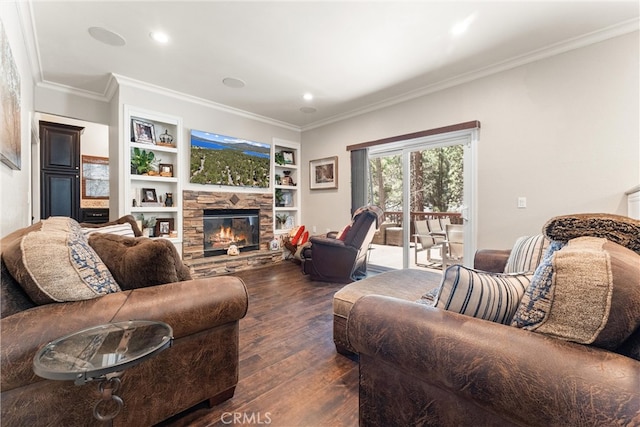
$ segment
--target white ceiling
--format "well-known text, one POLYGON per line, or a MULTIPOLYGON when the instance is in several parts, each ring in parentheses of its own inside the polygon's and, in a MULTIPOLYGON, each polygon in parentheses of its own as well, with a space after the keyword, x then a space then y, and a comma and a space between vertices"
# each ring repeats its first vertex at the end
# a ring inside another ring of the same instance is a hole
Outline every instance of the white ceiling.
POLYGON ((33 32, 33 58, 42 82, 106 99, 111 73, 176 91, 305 129, 403 99, 616 35, 638 30, 639 1, 577 1, 559 2, 537 1, 468 2, 400 1, 318 1, 314 2, 234 1, 70 1, 30 0, 26 21, 33 32), (126 46, 116 47, 99 42, 89 35, 88 27, 105 27, 126 39, 126 46), (151 40, 148 33, 159 30, 169 33, 170 42, 162 46, 151 40), (455 37, 450 31, 454 25, 465 20, 470 23, 467 33, 455 37), (230 88, 221 82, 226 77, 239 78, 247 84, 242 88, 230 88), (315 94, 311 102, 301 98, 306 91, 315 94), (316 113, 302 113, 300 107, 314 107, 316 113))

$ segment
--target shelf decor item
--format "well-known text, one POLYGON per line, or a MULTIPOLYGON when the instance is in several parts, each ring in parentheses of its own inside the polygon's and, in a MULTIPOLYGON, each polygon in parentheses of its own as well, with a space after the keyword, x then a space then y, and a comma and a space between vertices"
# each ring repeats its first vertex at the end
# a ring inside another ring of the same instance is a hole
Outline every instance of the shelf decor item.
POLYGON ((143 175, 153 171, 154 163, 156 163, 155 155, 152 151, 148 151, 135 147, 132 149, 131 160, 131 169, 133 174, 143 175))
POLYGON ((134 135, 133 142, 155 144, 155 129, 153 124, 136 119, 131 119, 132 122, 133 134, 134 135))
POLYGON ((157 218, 155 226, 155 233, 154 233, 156 237, 169 237, 171 233, 175 228, 174 223, 174 218, 157 218))
POLYGON ((291 176, 291 172, 293 172, 289 170, 285 170, 284 172, 283 170, 284 177, 281 178, 281 184, 284 185, 290 186, 294 186, 296 185, 294 181, 293 182, 293 177, 291 176))
POLYGON ((159 170, 160 176, 167 177, 173 177, 173 166, 172 164, 168 164, 160 163, 159 166, 159 170))
POLYGON ((293 165, 295 164, 295 160, 293 151, 283 151, 281 152, 283 156, 284 164, 289 165, 293 165))
POLYGON ((165 132, 163 133, 158 137, 159 141, 157 145, 163 146, 174 147, 173 143, 174 137, 170 134, 168 132, 165 128, 165 132))
POLYGON ((154 203, 158 202, 157 196, 156 194, 156 190, 151 188, 143 188, 142 191, 142 203, 154 203))
POLYGON ((338 189, 338 157, 336 156, 327 158, 314 160, 310 161, 310 190, 321 189, 338 189))

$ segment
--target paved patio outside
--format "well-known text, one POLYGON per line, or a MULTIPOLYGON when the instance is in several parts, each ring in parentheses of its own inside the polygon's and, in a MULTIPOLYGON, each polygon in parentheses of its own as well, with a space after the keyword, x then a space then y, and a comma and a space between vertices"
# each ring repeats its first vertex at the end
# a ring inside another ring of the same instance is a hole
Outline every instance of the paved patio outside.
MULTIPOLYGON (((403 269, 402 257, 403 253, 403 248, 399 246, 395 246, 372 244, 370 250, 368 264, 371 268, 380 267, 387 269, 403 269)), ((428 268, 421 266, 416 266, 414 259, 414 251, 413 244, 411 244, 410 251, 410 259, 409 268, 427 269, 428 270, 440 272, 441 268, 428 268)), ((427 263, 427 251, 420 251, 418 254, 418 263, 427 263)), ((431 249, 432 260, 436 260, 440 259, 439 251, 437 250, 431 249)))

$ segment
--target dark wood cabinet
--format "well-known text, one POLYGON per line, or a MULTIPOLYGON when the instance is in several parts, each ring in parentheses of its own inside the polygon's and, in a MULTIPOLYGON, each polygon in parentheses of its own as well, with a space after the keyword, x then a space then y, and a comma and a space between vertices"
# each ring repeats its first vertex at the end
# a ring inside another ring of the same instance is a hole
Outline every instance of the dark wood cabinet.
POLYGON ((41 218, 45 219, 51 216, 67 216, 80 221, 80 145, 81 135, 84 128, 70 125, 41 121, 40 125, 41 155, 41 218))

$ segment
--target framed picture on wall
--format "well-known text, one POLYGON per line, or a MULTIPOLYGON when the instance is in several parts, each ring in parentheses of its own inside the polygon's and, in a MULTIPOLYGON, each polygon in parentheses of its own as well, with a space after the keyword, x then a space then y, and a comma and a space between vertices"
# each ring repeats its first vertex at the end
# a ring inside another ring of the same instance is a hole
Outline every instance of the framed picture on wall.
POLYGON ((321 189, 338 189, 338 159, 337 155, 332 157, 310 161, 310 190, 321 189))
POLYGON ((105 157, 101 157, 82 155, 82 199, 96 199, 109 200, 109 159, 105 157))

